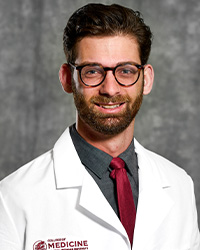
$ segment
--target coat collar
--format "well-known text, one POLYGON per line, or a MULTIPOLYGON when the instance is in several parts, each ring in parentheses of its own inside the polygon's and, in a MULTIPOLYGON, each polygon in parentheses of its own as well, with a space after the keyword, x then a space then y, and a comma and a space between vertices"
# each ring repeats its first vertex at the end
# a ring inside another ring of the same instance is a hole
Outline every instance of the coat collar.
MULTIPOLYGON (((162 157, 160 157, 144 148, 135 140, 135 150, 138 156, 139 174, 139 196, 136 221, 134 236, 134 249, 141 250, 139 249, 144 249, 148 241, 152 238, 152 234, 155 233, 159 226, 167 215, 172 207, 174 203, 165 190, 172 187, 168 178, 163 173, 162 169, 163 163, 166 164, 162 157)), ((89 211, 88 215, 94 216, 98 219, 99 223, 104 223, 104 226, 112 228, 118 231, 128 243, 128 237, 123 227, 118 218, 105 198, 93 179, 85 169, 80 160, 75 149, 69 133, 69 129, 66 130, 54 146, 53 153, 53 157, 57 189, 80 187, 81 189, 81 193, 79 201, 79 205, 85 210, 89 211)))
POLYGON ((171 185, 170 179, 167 177, 166 173, 162 171, 163 167, 163 165, 166 165, 166 159, 150 151, 145 148, 135 139, 134 141, 135 145, 135 150, 138 158, 139 172, 139 180, 140 184, 139 189, 140 192, 144 189, 155 186, 155 187, 159 187, 163 188, 170 187, 171 185))
POLYGON ((170 179, 166 177, 167 174, 166 169, 168 168, 163 169, 163 166, 166 165, 166 160, 160 156, 149 151, 144 148, 135 140, 136 152, 138 156, 139 172, 139 196, 137 212, 135 229, 134 236, 134 249, 140 250, 141 249, 151 249, 148 244, 158 229, 160 225, 173 207, 174 202, 168 194, 166 190, 171 188, 170 179))
MULTIPOLYGON (((57 188, 67 188, 71 187, 82 186, 83 178, 84 173, 87 172, 83 166, 77 154, 76 150, 70 137, 69 128, 67 128, 62 135, 58 140, 55 145, 53 149, 53 157, 57 188)), ((140 184, 139 188, 141 193, 142 189, 149 188, 149 184, 151 186, 159 186, 163 188, 172 186, 169 180, 163 173, 159 168, 157 161, 153 160, 152 155, 158 156, 144 148, 136 139, 134 139, 135 149, 138 159, 140 184), (153 181, 151 182, 150 175, 153 177, 153 181)))
POLYGON ((73 187, 82 186, 84 173, 86 172, 86 171, 81 162, 78 156, 70 136, 69 129, 70 128, 67 128, 62 135, 58 140, 55 145, 53 149, 53 155, 54 167, 56 182, 57 189, 60 189, 73 187))

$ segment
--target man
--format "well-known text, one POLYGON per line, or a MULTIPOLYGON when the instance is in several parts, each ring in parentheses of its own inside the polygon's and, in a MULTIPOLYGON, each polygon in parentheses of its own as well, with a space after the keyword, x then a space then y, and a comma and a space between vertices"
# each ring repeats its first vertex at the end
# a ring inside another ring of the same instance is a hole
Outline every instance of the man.
POLYGON ((66 93, 73 93, 75 103, 77 110, 77 122, 66 130, 57 142, 52 150, 32 161, 1 182, 0 191, 0 249, 6 250, 67 249, 83 249, 98 250, 107 249, 166 250, 185 249, 200 250, 200 240, 197 222, 197 216, 192 179, 184 171, 165 159, 143 148, 134 138, 134 129, 135 117, 141 105, 143 95, 149 94, 152 88, 154 75, 152 66, 147 63, 150 51, 152 34, 149 27, 145 25, 139 13, 118 5, 89 4, 81 8, 72 15, 64 31, 63 42, 67 63, 62 65, 59 74, 61 83, 66 93))

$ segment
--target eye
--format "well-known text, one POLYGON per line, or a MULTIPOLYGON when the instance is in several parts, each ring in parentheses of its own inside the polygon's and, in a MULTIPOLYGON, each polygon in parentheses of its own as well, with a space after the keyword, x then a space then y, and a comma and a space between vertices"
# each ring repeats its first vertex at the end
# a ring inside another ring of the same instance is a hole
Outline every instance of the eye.
POLYGON ((85 66, 82 70, 82 76, 86 78, 92 78, 102 76, 103 74, 102 68, 98 66, 85 66))
POLYGON ((123 74, 132 74, 133 72, 129 69, 122 69, 121 72, 123 74))
POLYGON ((133 65, 126 65, 122 66, 121 65, 118 69, 117 67, 117 72, 116 70, 117 75, 122 76, 120 77, 125 77, 135 75, 138 71, 137 67, 133 65))
POLYGON ((93 75, 98 73, 99 72, 95 69, 88 69, 85 73, 85 75, 93 75))

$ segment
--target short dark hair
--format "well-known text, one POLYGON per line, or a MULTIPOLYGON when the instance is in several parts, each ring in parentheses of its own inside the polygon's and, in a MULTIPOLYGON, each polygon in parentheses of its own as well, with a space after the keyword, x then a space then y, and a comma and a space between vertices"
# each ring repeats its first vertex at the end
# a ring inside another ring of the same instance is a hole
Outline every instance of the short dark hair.
POLYGON ((74 63, 76 56, 76 43, 85 37, 90 36, 103 36, 126 35, 130 35, 134 37, 137 41, 139 45, 139 50, 141 62, 142 64, 146 64, 148 60, 151 48, 152 40, 152 33, 149 27, 145 24, 143 19, 139 11, 134 11, 131 9, 115 4, 110 5, 98 4, 89 4, 82 7, 75 12, 70 18, 64 30, 63 39, 63 45, 65 54, 68 62, 74 63))

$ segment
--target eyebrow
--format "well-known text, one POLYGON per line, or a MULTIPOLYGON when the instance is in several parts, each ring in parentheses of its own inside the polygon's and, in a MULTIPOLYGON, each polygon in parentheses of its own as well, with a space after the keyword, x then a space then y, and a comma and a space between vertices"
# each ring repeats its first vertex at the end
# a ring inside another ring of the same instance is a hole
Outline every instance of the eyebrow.
MULTIPOLYGON (((100 65, 104 66, 102 64, 98 62, 85 61, 79 64, 78 65, 78 66, 91 65, 100 65)), ((141 65, 141 63, 139 63, 132 61, 122 61, 118 62, 115 66, 115 67, 122 64, 130 64, 141 65)))

